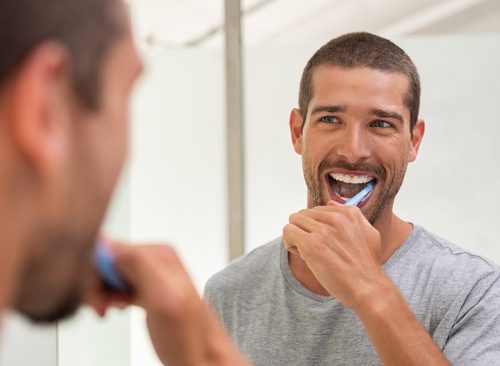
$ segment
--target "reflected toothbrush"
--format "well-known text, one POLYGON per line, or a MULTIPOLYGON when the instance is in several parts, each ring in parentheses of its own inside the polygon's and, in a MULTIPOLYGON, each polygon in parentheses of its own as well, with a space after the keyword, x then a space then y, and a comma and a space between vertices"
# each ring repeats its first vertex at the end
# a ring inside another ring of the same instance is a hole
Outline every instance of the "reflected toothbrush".
POLYGON ((372 192, 374 185, 373 181, 370 181, 366 186, 366 187, 353 197, 346 201, 345 204, 346 205, 352 206, 356 206, 362 201, 372 192))

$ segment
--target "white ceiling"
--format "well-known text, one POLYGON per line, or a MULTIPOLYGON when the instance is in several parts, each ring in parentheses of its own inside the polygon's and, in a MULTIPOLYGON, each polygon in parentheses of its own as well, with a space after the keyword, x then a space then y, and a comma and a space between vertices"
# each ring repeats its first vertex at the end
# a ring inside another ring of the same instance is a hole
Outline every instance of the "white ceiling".
MULTIPOLYGON (((500 33, 500 0, 243 0, 243 35, 245 44, 270 44, 300 42, 307 42, 313 40, 325 40, 346 32, 363 30, 391 37, 427 34, 500 33)), ((131 7, 136 30, 141 38, 165 47, 206 46, 222 46, 223 34, 223 18, 224 4, 223 0, 129 0, 131 7)))

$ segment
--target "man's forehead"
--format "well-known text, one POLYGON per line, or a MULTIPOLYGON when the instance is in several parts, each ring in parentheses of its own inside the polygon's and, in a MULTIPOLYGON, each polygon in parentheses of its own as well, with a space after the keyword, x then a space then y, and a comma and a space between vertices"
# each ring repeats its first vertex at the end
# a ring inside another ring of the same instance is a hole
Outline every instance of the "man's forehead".
POLYGON ((312 98, 310 102, 310 106, 332 102, 332 97, 339 101, 346 100, 350 97, 355 96, 359 97, 359 103, 367 102, 391 105, 392 108, 403 109, 409 113, 406 103, 409 93, 409 81, 405 74, 398 72, 389 72, 367 67, 343 67, 335 65, 320 65, 314 71, 312 77, 312 98))

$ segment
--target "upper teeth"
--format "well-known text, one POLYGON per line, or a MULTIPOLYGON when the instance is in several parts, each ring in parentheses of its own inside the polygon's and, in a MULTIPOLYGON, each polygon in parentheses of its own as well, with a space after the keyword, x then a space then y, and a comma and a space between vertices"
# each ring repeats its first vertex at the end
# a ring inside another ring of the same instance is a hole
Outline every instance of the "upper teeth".
POLYGON ((330 176, 334 179, 343 182, 353 184, 360 184, 367 183, 374 179, 374 177, 365 175, 364 176, 356 175, 348 175, 337 173, 330 173, 330 176))

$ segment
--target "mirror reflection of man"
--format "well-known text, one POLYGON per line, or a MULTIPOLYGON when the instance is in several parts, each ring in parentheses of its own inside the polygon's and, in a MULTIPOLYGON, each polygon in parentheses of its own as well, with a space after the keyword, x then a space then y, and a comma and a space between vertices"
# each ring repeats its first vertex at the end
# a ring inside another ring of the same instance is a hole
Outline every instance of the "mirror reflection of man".
POLYGON ((424 121, 419 118, 420 86, 418 73, 412 61, 402 49, 386 39, 366 33, 352 33, 331 40, 314 54, 303 71, 299 94, 299 108, 291 110, 290 131, 295 152, 302 156, 303 171, 308 191, 307 208, 291 215, 282 237, 258 248, 213 277, 207 284, 205 294, 234 340, 256 366, 293 365, 446 365, 488 365, 497 363, 500 356, 500 299, 499 268, 488 260, 472 254, 416 225, 399 218, 393 211, 393 204, 409 163, 416 159, 425 128, 424 121), (375 185, 372 193, 356 207, 343 204, 365 188, 370 182, 375 185))
POLYGON ((90 261, 96 237, 125 158, 128 144, 128 101, 134 82, 140 73, 142 65, 133 42, 125 5, 119 0, 1 0, 0 6, 0 312, 13 307, 38 323, 54 321, 74 312, 83 300, 87 300, 102 314, 113 301, 133 303, 146 309, 148 328, 155 348, 161 360, 170 365, 245 365, 245 361, 232 344, 205 304, 201 301, 173 249, 167 246, 130 246, 115 244, 116 265, 133 289, 132 297, 104 293, 90 261))

